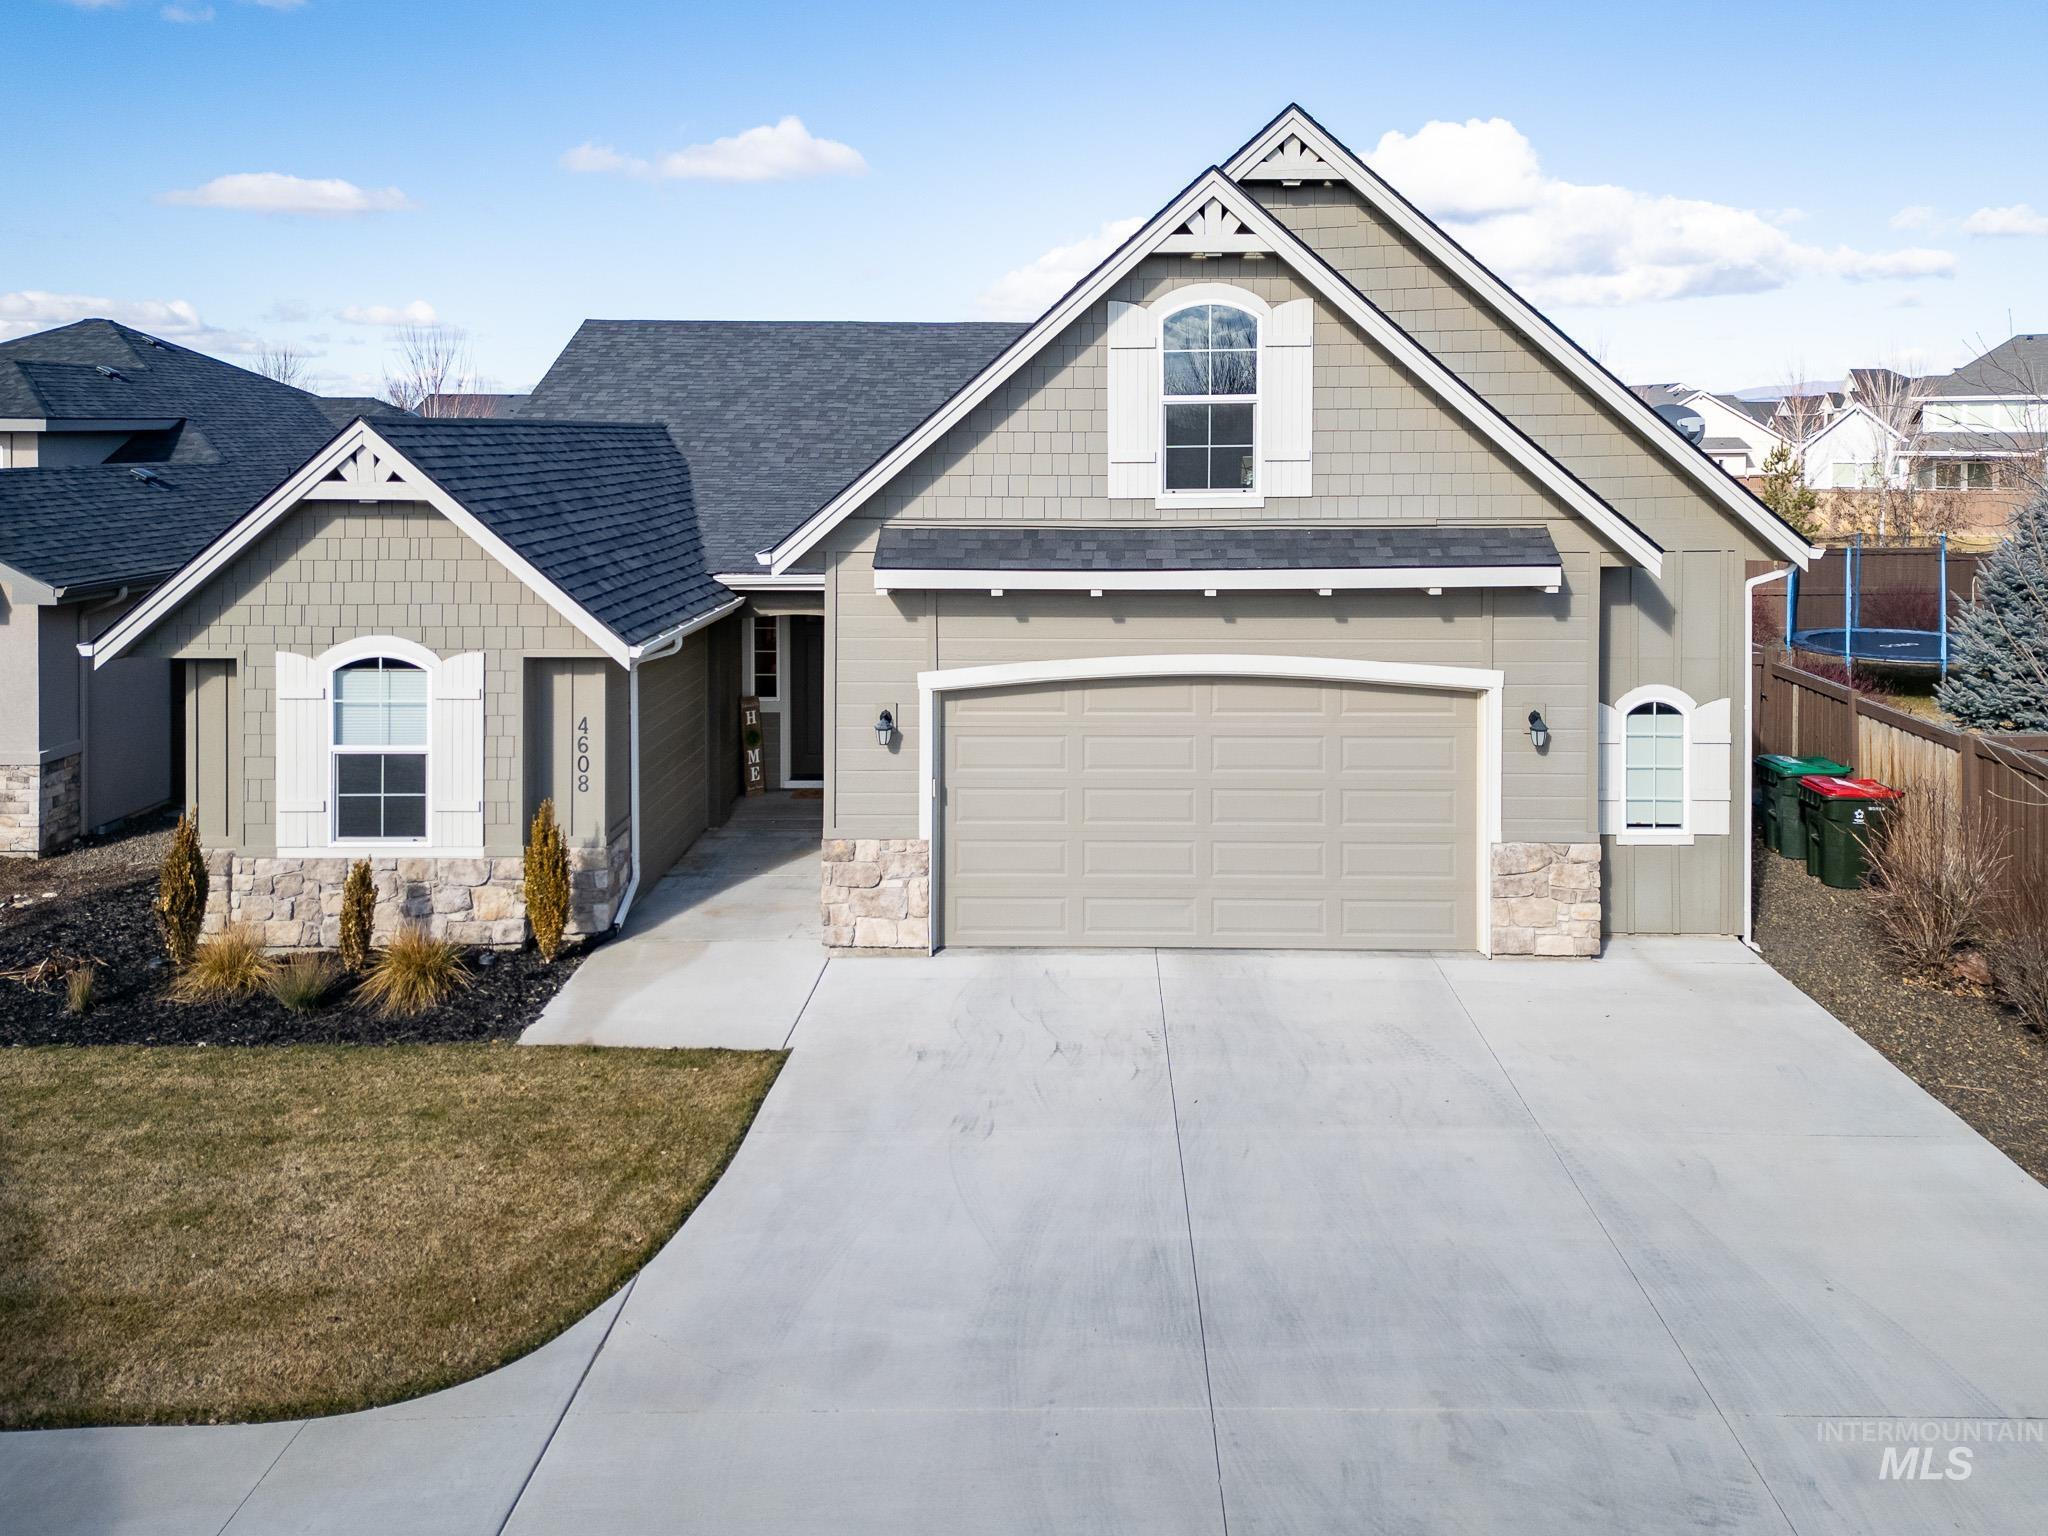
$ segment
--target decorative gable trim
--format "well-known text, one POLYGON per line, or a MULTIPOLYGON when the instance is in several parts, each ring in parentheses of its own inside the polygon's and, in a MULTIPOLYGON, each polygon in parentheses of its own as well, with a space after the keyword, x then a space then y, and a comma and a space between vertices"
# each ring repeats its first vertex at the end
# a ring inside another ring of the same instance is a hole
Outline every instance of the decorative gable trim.
POLYGON ((1181 231, 1213 201, 1234 216, 1245 231, 1258 238, 1400 366, 1517 465, 1653 575, 1661 571, 1661 548, 1519 429, 1317 255, 1220 169, 1210 168, 1048 310, 1045 315, 978 375, 810 518, 757 558, 778 574, 785 571, 993 393, 1167 239, 1181 231))
POLYGON ((1328 162, 1304 141, 1299 133, 1289 132, 1264 157, 1235 171, 1235 179, 1244 182, 1263 180, 1294 186, 1313 180, 1327 185, 1347 179, 1342 171, 1328 162))
POLYGON ((1156 247, 1159 252, 1191 254, 1198 258, 1228 254, 1269 254, 1273 248, 1267 241, 1245 229, 1243 222, 1216 198, 1211 198, 1175 233, 1167 235, 1156 247))
POLYGON ((1267 174, 1268 164, 1302 166, 1310 156, 1349 185, 1433 259, 1479 296, 1494 312, 1622 418, 1635 424, 1644 438, 1698 486, 1799 568, 1822 555, 1658 416, 1651 407, 1556 328, 1545 316, 1374 172, 1298 105, 1291 105, 1226 163, 1226 173, 1236 179, 1290 180, 1289 176, 1267 174), (1291 156, 1286 146, 1291 140, 1301 147, 1291 156))

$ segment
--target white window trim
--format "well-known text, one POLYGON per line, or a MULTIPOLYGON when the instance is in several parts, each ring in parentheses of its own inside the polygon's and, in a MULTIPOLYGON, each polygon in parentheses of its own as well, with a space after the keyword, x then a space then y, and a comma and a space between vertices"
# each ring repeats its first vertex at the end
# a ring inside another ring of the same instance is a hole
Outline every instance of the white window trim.
MULTIPOLYGON (((1280 655, 1190 654, 1102 657, 979 666, 919 672, 916 732, 919 770, 919 836, 927 842, 931 870, 942 870, 942 816, 938 815, 939 705, 944 694, 1033 683, 1174 677, 1248 677, 1367 683, 1473 693, 1479 705, 1478 852, 1476 880, 1478 949, 1491 956, 1491 854, 1502 835, 1502 696, 1505 673, 1496 669, 1280 655)), ((942 900, 928 902, 927 944, 938 948, 942 900)))
POLYGON ((1271 306, 1251 291, 1227 283, 1205 282, 1178 287, 1160 296, 1148 308, 1157 347, 1154 364, 1159 374, 1159 409, 1155 423, 1159 487, 1154 506, 1163 509, 1259 508, 1264 506, 1267 481, 1264 453, 1265 435, 1263 417, 1267 371, 1266 346, 1273 318, 1271 306), (1166 345, 1165 324, 1172 316, 1199 305, 1218 305, 1238 309, 1252 316, 1258 328, 1255 355, 1255 390, 1250 397, 1170 396, 1165 389, 1166 345), (1165 487, 1167 448, 1165 427, 1166 411, 1172 404, 1213 403, 1219 400, 1247 401, 1253 406, 1253 485, 1249 490, 1221 491, 1211 488, 1175 491, 1165 487))
POLYGON ((364 637, 337 645, 314 659, 326 693, 322 703, 321 749, 326 764, 329 801, 325 822, 329 834, 325 848, 310 851, 357 855, 387 852, 416 857, 431 848, 434 808, 432 793, 433 714, 441 658, 429 648, 395 637, 364 637), (417 750, 426 761, 424 793, 424 834, 418 838, 343 838, 337 831, 340 808, 338 757, 353 750, 335 743, 334 719, 338 698, 337 673, 354 662, 385 657, 420 668, 427 676, 426 743, 417 750))
POLYGON ((1648 683, 1630 691, 1613 705, 1617 724, 1617 740, 1612 748, 1614 783, 1620 786, 1616 829, 1612 835, 1618 844, 1684 846, 1695 842, 1692 787, 1693 716, 1698 704, 1680 689, 1666 685, 1648 683), (1682 721, 1680 779, 1681 824, 1675 828, 1630 827, 1626 822, 1627 719, 1636 708, 1652 703, 1666 705, 1676 710, 1682 721))
POLYGON ((786 654, 786 626, 781 616, 748 614, 743 653, 743 682, 747 685, 741 692, 754 696, 765 711, 781 713, 786 654), (772 695, 762 695, 754 692, 757 676, 756 625, 765 619, 774 625, 776 638, 776 692, 772 695))

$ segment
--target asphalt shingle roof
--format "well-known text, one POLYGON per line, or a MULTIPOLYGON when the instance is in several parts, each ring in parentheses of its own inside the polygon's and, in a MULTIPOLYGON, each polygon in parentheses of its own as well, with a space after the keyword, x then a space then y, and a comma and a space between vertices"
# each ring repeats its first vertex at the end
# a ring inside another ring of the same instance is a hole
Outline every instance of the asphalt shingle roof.
POLYGON ((873 564, 881 569, 1093 571, 1391 569, 1556 565, 1559 557, 1548 530, 1540 526, 1404 527, 1361 528, 1289 527, 1229 529, 1200 526, 1168 526, 1076 529, 888 524, 880 532, 873 564))
POLYGON ((1948 375, 1923 381, 1925 395, 1938 396, 2048 396, 2048 333, 2023 333, 2012 337, 1948 375))
POLYGON ((637 645, 732 600, 729 592, 711 578, 699 541, 690 470, 661 424, 552 423, 498 419, 401 419, 373 421, 375 432, 624 642, 637 645))
POLYGON ((151 482, 132 474, 136 453, 101 465, 0 470, 0 563, 56 588, 99 588, 157 580, 187 562, 330 439, 356 410, 336 420, 322 398, 113 322, 93 319, 0 343, 0 414, 40 418, 177 419, 182 425, 150 444, 151 482))
POLYGON ((582 326, 516 414, 525 418, 662 422, 689 463, 703 545, 714 571, 755 571, 755 554, 801 523, 962 387, 1026 328, 1008 323, 589 321, 582 326))

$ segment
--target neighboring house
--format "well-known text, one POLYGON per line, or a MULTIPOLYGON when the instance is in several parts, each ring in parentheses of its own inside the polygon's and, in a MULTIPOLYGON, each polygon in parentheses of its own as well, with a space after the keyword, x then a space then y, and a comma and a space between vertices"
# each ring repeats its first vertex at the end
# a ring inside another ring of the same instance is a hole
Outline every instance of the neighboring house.
POLYGON ((1701 451, 1730 473, 1738 476, 1759 474, 1771 450, 1787 441, 1772 424, 1775 401, 1749 402, 1732 395, 1718 394, 1687 384, 1670 383, 1631 386, 1633 392, 1654 408, 1673 407, 1698 414, 1702 424, 1701 451))
POLYGON ((1907 449, 1913 484, 1920 489, 1967 491, 2005 490, 2026 478, 2039 479, 2044 449, 2048 449, 2048 334, 2030 333, 2015 336, 1945 376, 1920 381, 1917 428, 1907 449))
POLYGON ((139 654, 178 664, 198 704, 188 752, 219 874, 213 918, 265 916, 276 944, 329 940, 322 906, 353 856, 387 860, 408 909, 469 942, 516 941, 518 852, 527 815, 552 795, 577 847, 580 924, 614 922, 741 790, 740 697, 779 704, 778 773, 822 785, 822 937, 830 946, 1157 945, 1596 952, 1603 933, 1741 933, 1746 918, 1746 561, 1807 561, 1804 541, 1296 107, 1194 181, 1031 327, 587 325, 514 420, 356 422, 93 645, 96 666, 139 654))
POLYGON ((57 849, 76 835, 172 800, 181 789, 172 747, 177 725, 170 667, 161 661, 135 657, 94 672, 75 649, 193 556, 365 405, 326 400, 109 321, 88 320, 0 344, 0 853, 37 854, 57 849))
POLYGON ((1908 438, 1885 423, 1877 413, 1859 403, 1850 403, 1800 446, 1806 484, 1819 489, 1869 490, 1902 483, 1904 474, 1902 454, 1908 438))

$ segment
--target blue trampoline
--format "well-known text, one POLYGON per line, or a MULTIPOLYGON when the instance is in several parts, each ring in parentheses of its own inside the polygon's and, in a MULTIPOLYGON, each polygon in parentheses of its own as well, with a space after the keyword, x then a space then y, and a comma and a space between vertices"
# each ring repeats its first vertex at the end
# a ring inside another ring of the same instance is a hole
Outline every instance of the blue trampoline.
POLYGON ((1946 534, 1942 534, 1936 546, 1938 581, 1936 609, 1938 628, 1928 629, 1864 626, 1859 624, 1862 538, 1842 553, 1846 567, 1843 607, 1844 623, 1838 626, 1798 628, 1799 572, 1796 566, 1790 572, 1786 594, 1786 631, 1788 648, 1896 667, 1939 669, 1945 676, 1948 659, 1948 595, 1946 534))

